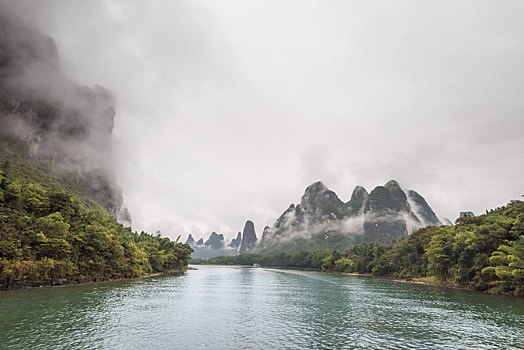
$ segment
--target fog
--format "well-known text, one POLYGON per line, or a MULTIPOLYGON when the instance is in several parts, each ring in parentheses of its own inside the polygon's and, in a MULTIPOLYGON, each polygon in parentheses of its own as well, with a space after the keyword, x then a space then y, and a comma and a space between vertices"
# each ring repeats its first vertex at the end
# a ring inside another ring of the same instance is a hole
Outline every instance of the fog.
POLYGON ((346 202, 356 184, 370 189, 392 178, 421 194, 438 215, 454 220, 460 211, 471 210, 478 214, 524 195, 524 20, 524 1, 243 1, 68 1, 3 1, 56 40, 62 70, 77 82, 92 86, 99 83, 111 92, 116 102, 114 138, 117 175, 136 230, 159 231, 171 237, 193 233, 193 237, 207 237, 212 230, 233 239, 248 218, 255 222, 258 237, 292 203, 297 203, 308 185, 320 179, 346 202))

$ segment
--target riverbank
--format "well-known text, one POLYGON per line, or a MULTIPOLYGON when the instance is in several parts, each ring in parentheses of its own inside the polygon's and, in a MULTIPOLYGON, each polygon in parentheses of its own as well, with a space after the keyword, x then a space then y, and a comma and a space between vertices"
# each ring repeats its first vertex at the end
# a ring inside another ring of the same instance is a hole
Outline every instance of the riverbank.
POLYGON ((441 281, 435 280, 431 278, 406 278, 390 277, 386 276, 386 278, 396 280, 400 282, 404 282, 417 284, 432 285, 445 287, 450 288, 469 290, 473 290, 474 291, 476 289, 469 287, 464 287, 451 283, 453 282, 447 281, 441 281))
POLYGON ((456 285, 450 281, 440 281, 429 277, 417 278, 405 278, 389 276, 377 276, 370 273, 360 273, 356 272, 348 273, 344 273, 332 271, 323 271, 326 272, 344 275, 369 277, 386 279, 395 281, 399 282, 417 284, 437 286, 455 289, 471 291, 480 292, 486 294, 509 296, 520 298, 524 298, 524 296, 517 296, 512 293, 504 292, 495 292, 487 290, 480 290, 472 288, 472 287, 456 285))
POLYGON ((38 288, 49 287, 69 286, 70 285, 87 284, 109 282, 145 279, 157 276, 169 275, 174 274, 181 274, 188 270, 196 270, 196 268, 188 267, 181 270, 173 270, 162 272, 158 272, 147 274, 141 276, 135 277, 129 277, 109 278, 107 279, 101 278, 90 280, 83 280, 79 279, 75 280, 70 280, 62 279, 51 281, 34 281, 26 283, 16 283, 5 286, 5 285, 0 284, 0 292, 5 291, 21 290, 38 288))
POLYGON ((429 277, 417 278, 405 278, 390 276, 377 276, 370 273, 346 272, 327 271, 323 271, 320 269, 307 268, 285 267, 266 267, 264 268, 275 269, 300 270, 301 271, 319 271, 327 273, 334 274, 352 276, 370 277, 390 280, 400 282, 407 283, 428 285, 437 286, 455 289, 479 292, 487 294, 509 296, 520 298, 524 298, 523 296, 516 296, 512 293, 502 292, 495 292, 487 290, 478 290, 467 286, 463 286, 457 285, 449 281, 440 281, 429 277))
POLYGON ((389 276, 377 276, 370 273, 365 273, 351 272, 349 273, 345 272, 327 271, 323 271, 331 273, 352 276, 357 276, 372 277, 393 280, 397 281, 417 284, 432 285, 461 289, 474 290, 470 288, 462 287, 455 285, 450 282, 442 281, 437 281, 431 278, 425 277, 427 278, 404 278, 389 276))
POLYGON ((301 271, 308 271, 321 272, 323 271, 319 268, 306 268, 288 267, 266 267, 262 266, 263 268, 276 269, 294 270, 301 271))

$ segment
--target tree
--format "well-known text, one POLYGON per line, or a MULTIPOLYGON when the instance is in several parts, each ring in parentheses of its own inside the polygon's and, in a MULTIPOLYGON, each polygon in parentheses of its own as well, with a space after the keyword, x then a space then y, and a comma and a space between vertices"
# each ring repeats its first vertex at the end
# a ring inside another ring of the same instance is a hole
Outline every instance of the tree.
POLYGON ((508 292, 513 290, 515 295, 524 295, 524 236, 520 236, 518 240, 498 247, 498 250, 493 253, 489 260, 492 265, 483 269, 481 273, 491 279, 491 284, 496 290, 508 292))
POLYGON ((446 231, 445 233, 436 235, 431 239, 429 247, 426 252, 428 256, 428 269, 431 274, 442 280, 446 280, 448 276, 448 272, 453 262, 452 253, 453 235, 446 231))

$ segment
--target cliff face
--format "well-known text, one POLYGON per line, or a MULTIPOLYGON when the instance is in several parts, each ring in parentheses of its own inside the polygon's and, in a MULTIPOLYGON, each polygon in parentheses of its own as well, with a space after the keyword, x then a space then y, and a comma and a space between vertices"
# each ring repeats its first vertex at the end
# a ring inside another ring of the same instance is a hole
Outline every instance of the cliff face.
POLYGON ((422 223, 428 226, 439 226, 443 224, 439 219, 435 213, 427 203, 425 199, 420 195, 416 192, 411 189, 408 193, 408 200, 413 211, 420 219, 422 223))
POLYGON ((191 246, 195 245, 195 241, 191 234, 189 234, 187 240, 186 239, 185 244, 187 244, 191 246))
POLYGON ((238 232, 237 237, 230 242, 229 247, 234 248, 239 248, 240 245, 242 240, 242 236, 241 232, 238 232))
POLYGON ((357 215, 362 213, 365 203, 368 199, 369 195, 365 188, 360 186, 356 186, 353 191, 349 202, 346 203, 347 211, 348 215, 357 215))
POLYGON ((206 247, 210 247, 212 249, 220 249, 224 248, 224 237, 222 234, 218 234, 214 232, 212 232, 212 233, 208 239, 204 244, 206 247))
POLYGON ((385 186, 377 186, 370 194, 364 205, 364 210, 365 218, 364 225, 365 241, 372 241, 389 242, 394 239, 408 234, 414 231, 414 227, 421 227, 420 220, 414 215, 409 206, 406 195, 396 181, 391 180, 385 186))
POLYGON ((239 253, 243 253, 247 252, 251 250, 255 247, 257 241, 257 237, 255 232, 254 225, 252 221, 248 220, 245 224, 243 231, 242 240, 239 251, 239 253))
POLYGON ((126 209, 122 209, 122 192, 115 181, 111 135, 113 130, 115 113, 113 96, 99 85, 92 88, 79 86, 68 80, 60 70, 58 52, 54 40, 23 22, 18 18, 0 6, 0 138, 4 145, 15 149, 20 152, 49 167, 52 171, 75 176, 78 181, 87 187, 96 200, 114 216, 126 224, 130 224, 130 216, 126 209))

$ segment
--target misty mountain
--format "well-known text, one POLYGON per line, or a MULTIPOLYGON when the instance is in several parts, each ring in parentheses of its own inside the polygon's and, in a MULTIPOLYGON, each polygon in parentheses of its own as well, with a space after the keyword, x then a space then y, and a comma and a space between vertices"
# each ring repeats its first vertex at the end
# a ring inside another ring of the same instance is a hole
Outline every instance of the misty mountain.
POLYGON ((226 246, 223 234, 217 234, 216 232, 212 232, 208 238, 208 239, 204 241, 204 238, 200 238, 197 242, 190 233, 187 238, 185 243, 190 245, 194 251, 192 255, 193 258, 210 258, 218 256, 227 256, 234 255, 238 254, 238 248, 236 247, 226 246))
POLYGON ((191 234, 189 234, 187 240, 186 238, 185 244, 189 244, 191 246, 195 245, 195 241, 191 234))
POLYGON ((201 237, 196 243, 191 233, 189 234, 186 243, 192 247, 195 252, 191 255, 195 258, 210 258, 218 256, 228 256, 251 251, 256 247, 257 239, 253 222, 249 220, 246 222, 242 233, 238 232, 237 237, 233 239, 227 244, 226 243, 223 234, 218 234, 213 231, 206 241, 201 237))
POLYGON ((443 224, 444 225, 453 225, 453 223, 449 218, 443 217, 439 219, 443 224))
POLYGON ((392 180, 382 186, 377 186, 369 195, 364 205, 364 241, 377 241, 386 243, 391 241, 396 238, 406 235, 412 232, 414 227, 422 227, 421 222, 415 214, 411 210, 405 193, 396 181, 392 180))
POLYGON ((410 204, 411 208, 417 216, 425 226, 441 226, 443 223, 437 216, 431 208, 423 197, 413 190, 409 190, 407 194, 408 196, 408 201, 410 204))
POLYGON ((204 244, 207 247, 209 247, 213 249, 222 249, 224 246, 224 238, 223 234, 217 234, 216 232, 212 232, 212 233, 208 239, 204 244))
POLYGON ((361 214, 365 203, 369 196, 369 195, 365 188, 360 186, 356 186, 351 195, 350 201, 346 203, 347 211, 348 216, 355 216, 361 214))
POLYGON ((289 207, 276 221, 271 230, 274 236, 280 236, 291 230, 297 229, 298 230, 339 219, 348 216, 348 208, 338 197, 335 193, 327 188, 321 181, 314 183, 306 188, 305 192, 298 205, 292 204, 289 207))
POLYGON ((241 232, 238 232, 237 237, 230 242, 229 247, 235 248, 239 248, 242 241, 242 236, 241 232))
POLYGON ((76 85, 61 72, 59 56, 55 41, 35 28, 23 22, 4 8, 0 7, 0 137, 3 148, 28 157, 56 173, 72 175, 76 181, 86 187, 94 198, 108 211, 126 225, 130 225, 131 218, 123 203, 122 192, 116 181, 112 155, 113 151, 111 138, 114 124, 115 108, 112 94, 99 85, 92 88, 76 85))
POLYGON ((245 224, 243 231, 242 239, 239 250, 239 253, 244 253, 249 251, 253 249, 255 246, 257 242, 257 237, 255 231, 254 225, 252 221, 248 220, 245 224))
POLYGON ((404 191, 396 181, 392 180, 382 186, 378 186, 369 193, 362 186, 356 186, 352 193, 350 200, 346 203, 340 200, 338 196, 321 182, 316 182, 307 187, 298 205, 291 204, 275 222, 272 227, 265 227, 258 251, 270 251, 278 248, 290 250, 320 248, 340 248, 358 242, 367 242, 378 241, 386 244, 397 238, 407 235, 424 226, 438 226, 443 225, 434 212, 421 195, 414 191, 404 191))

